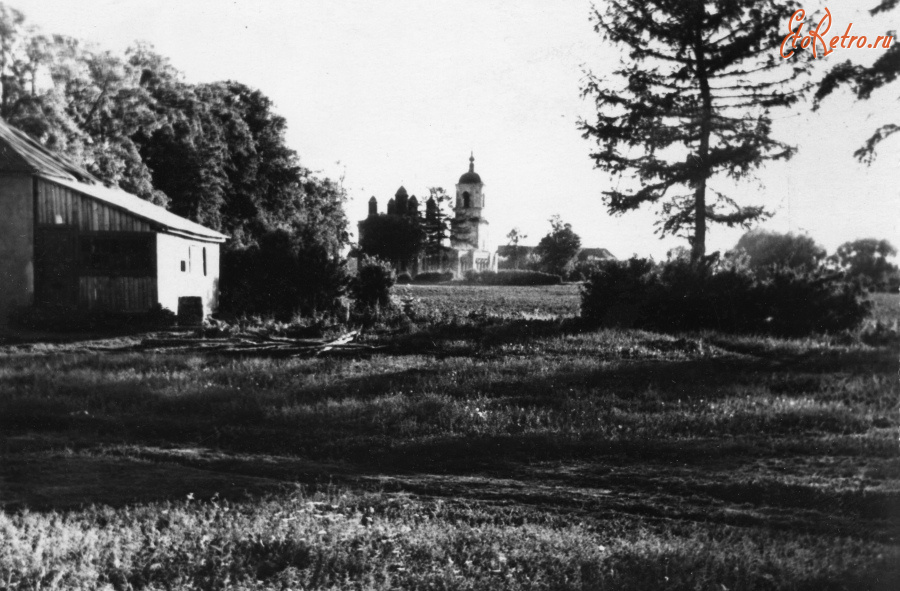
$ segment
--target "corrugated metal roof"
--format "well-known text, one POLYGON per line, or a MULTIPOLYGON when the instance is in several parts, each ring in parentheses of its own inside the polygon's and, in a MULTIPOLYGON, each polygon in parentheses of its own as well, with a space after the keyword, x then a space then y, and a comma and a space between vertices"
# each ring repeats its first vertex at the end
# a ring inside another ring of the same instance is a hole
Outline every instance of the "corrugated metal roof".
POLYGON ((78 192, 106 203, 123 209, 138 217, 160 226, 163 231, 179 234, 184 234, 204 240, 219 242, 226 240, 227 236, 172 213, 165 209, 120 189, 107 187, 101 184, 89 184, 67 179, 49 177, 45 175, 38 175, 49 181, 54 182, 78 192))
POLYGON ((75 191, 125 210, 135 216, 159 225, 163 231, 183 234, 215 242, 223 242, 227 236, 172 213, 165 209, 120 189, 107 187, 98 179, 82 168, 60 155, 54 153, 23 132, 10 126, 0 119, 0 172, 23 172, 37 175, 49 181, 58 183, 75 191))

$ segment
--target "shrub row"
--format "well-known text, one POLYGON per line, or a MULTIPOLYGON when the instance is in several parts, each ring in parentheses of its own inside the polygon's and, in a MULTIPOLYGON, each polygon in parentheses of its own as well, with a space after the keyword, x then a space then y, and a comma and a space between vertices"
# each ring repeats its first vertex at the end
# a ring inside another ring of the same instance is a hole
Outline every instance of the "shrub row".
POLYGON ((497 271, 499 272, 489 271, 478 272, 474 271, 468 271, 465 276, 466 283, 478 285, 501 286, 531 286, 552 285, 561 284, 562 278, 558 275, 550 274, 541 272, 520 270, 512 271, 497 271))
POLYGON ((450 270, 445 272, 428 272, 417 274, 412 281, 414 283, 438 283, 452 281, 454 278, 454 273, 450 270))
POLYGON ((582 318, 595 324, 667 331, 712 329, 730 332, 757 333, 796 336, 819 332, 834 332, 858 326, 867 315, 870 304, 862 299, 863 293, 858 284, 844 280, 843 274, 819 270, 807 272, 783 268, 768 271, 764 276, 747 269, 734 268, 721 270, 693 266, 684 260, 657 264, 645 259, 633 258, 627 261, 612 261, 601 263, 584 284, 582 291, 582 318))

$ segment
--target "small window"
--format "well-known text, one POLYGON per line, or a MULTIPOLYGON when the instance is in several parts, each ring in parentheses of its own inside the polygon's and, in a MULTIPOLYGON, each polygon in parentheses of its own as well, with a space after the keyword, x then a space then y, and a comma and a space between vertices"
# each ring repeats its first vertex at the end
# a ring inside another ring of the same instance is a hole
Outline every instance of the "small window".
POLYGON ((471 207, 470 202, 470 195, 468 192, 464 192, 463 195, 463 207, 465 208, 469 208, 471 207))
POLYGON ((202 252, 203 274, 205 276, 207 276, 207 256, 206 249, 207 248, 203 247, 202 252))
POLYGON ((186 261, 182 260, 180 263, 180 267, 182 272, 186 272, 187 268, 186 261))

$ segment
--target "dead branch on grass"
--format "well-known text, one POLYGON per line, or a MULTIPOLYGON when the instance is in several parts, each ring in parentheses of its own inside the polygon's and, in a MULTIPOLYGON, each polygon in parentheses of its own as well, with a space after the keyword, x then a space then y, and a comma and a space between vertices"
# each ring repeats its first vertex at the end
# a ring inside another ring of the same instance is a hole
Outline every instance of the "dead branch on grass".
POLYGON ((279 357, 308 357, 324 355, 359 355, 383 348, 376 346, 352 342, 360 335, 360 331, 353 331, 333 339, 298 339, 266 335, 253 337, 241 336, 218 338, 189 337, 163 338, 147 338, 142 341, 141 347, 145 349, 180 349, 235 356, 252 355, 279 357))

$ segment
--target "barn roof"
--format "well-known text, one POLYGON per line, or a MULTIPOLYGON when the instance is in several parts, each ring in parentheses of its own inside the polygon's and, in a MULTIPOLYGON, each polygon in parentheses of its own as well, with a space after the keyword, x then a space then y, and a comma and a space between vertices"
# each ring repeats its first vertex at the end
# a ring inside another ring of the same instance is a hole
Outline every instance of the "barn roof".
POLYGON ((101 182, 97 178, 65 157, 54 153, 25 133, 10 126, 0 119, 0 169, 5 172, 26 172, 60 178, 79 180, 89 182, 101 182))
POLYGON ((161 227, 161 231, 223 243, 227 236, 184 218, 116 187, 107 187, 100 180, 84 169, 61 155, 54 153, 23 132, 10 126, 0 119, 0 172, 21 172, 35 175, 126 211, 135 216, 161 227))
POLYGON ((610 251, 604 248, 582 248, 577 255, 578 260, 582 261, 590 258, 606 260, 615 260, 616 258, 610 251))
POLYGON ((224 242, 227 236, 175 214, 148 201, 117 188, 113 188, 100 184, 89 184, 73 180, 47 177, 43 175, 38 175, 48 180, 103 202, 128 211, 132 215, 162 227, 163 231, 175 234, 180 234, 205 240, 224 242))

